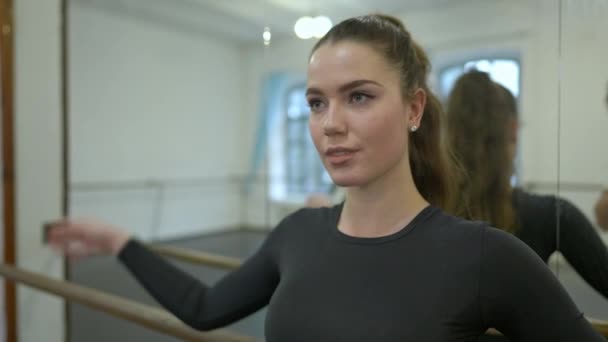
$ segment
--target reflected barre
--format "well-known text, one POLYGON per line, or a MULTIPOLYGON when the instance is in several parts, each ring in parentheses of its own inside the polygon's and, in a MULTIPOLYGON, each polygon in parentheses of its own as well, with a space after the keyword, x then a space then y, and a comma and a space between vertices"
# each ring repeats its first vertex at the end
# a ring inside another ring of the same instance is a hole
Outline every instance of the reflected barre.
MULTIPOLYGON (((67 186, 70 192, 84 193, 91 192, 120 191, 145 190, 153 190, 163 188, 189 188, 199 187, 235 185, 242 185, 250 182, 268 184, 270 181, 267 176, 259 175, 252 176, 248 174, 228 174, 212 176, 190 178, 186 177, 178 178, 151 178, 145 179, 123 180, 82 181, 72 182, 67 186)), ((283 181, 272 183, 279 184, 287 184, 283 181)))
POLYGON ((85 181, 79 182, 73 182, 69 184, 69 190, 77 192, 86 192, 109 191, 115 190, 122 191, 129 190, 152 189, 172 187, 187 187, 210 186, 214 186, 218 184, 240 184, 245 180, 245 175, 234 174, 214 177, 182 178, 171 179, 167 178, 132 180, 101 181, 89 182, 85 181))
POLYGON ((0 275, 9 280, 56 295, 70 301, 84 305, 133 322, 154 330, 188 341, 215 342, 255 342, 255 339, 224 331, 200 332, 189 327, 164 310, 83 286, 16 268, 2 263, 0 267, 0 275))
POLYGON ((600 192, 608 189, 608 184, 593 183, 564 181, 556 182, 532 181, 530 182, 526 182, 522 185, 524 189, 531 191, 538 190, 556 190, 578 192, 600 192))
POLYGON ((156 253, 168 257, 191 263, 197 264, 228 270, 236 269, 241 265, 242 261, 237 258, 229 257, 195 250, 163 245, 153 244, 155 245, 148 245, 149 248, 156 253))

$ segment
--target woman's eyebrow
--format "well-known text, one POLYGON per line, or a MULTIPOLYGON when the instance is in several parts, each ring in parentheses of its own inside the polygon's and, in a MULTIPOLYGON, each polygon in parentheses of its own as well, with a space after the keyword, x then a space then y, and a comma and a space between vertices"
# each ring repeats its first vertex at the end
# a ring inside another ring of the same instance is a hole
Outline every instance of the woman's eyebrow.
MULTIPOLYGON (((339 87, 338 92, 343 93, 347 92, 353 89, 362 85, 369 84, 373 84, 377 86, 382 87, 383 86, 379 83, 375 81, 366 79, 358 79, 360 80, 355 80, 347 83, 339 87)), ((322 95, 323 93, 320 89, 313 87, 307 88, 306 95, 307 96, 313 94, 318 95, 322 95)))

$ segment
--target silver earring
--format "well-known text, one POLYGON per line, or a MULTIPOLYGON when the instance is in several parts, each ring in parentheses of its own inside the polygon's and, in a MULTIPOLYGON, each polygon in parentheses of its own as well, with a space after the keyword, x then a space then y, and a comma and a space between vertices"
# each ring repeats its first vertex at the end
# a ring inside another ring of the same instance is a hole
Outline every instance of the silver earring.
POLYGON ((410 128, 411 132, 413 132, 417 131, 418 127, 415 125, 410 128))

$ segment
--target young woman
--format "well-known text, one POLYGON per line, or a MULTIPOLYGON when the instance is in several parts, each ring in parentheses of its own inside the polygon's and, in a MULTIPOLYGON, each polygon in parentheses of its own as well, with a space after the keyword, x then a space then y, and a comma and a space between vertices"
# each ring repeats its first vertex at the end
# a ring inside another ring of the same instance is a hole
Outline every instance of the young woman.
POLYGON ((313 49, 308 66, 307 98, 311 108, 310 130, 321 159, 336 184, 347 188, 345 203, 331 208, 303 209, 285 218, 273 231, 259 250, 240 267, 212 286, 208 286, 183 273, 120 230, 101 223, 57 222, 51 231, 50 242, 70 256, 80 256, 98 253, 114 253, 158 301, 186 323, 197 329, 212 329, 224 326, 267 306, 266 341, 473 341, 490 327, 495 327, 514 341, 601 341, 544 263, 527 247, 513 236, 484 224, 466 221, 443 212, 455 208, 448 155, 441 141, 441 107, 425 82, 430 67, 427 57, 398 20, 382 15, 369 15, 346 20, 334 27, 313 49))
POLYGON ((468 218, 485 221, 498 228, 513 233, 529 246, 546 262, 558 248, 568 261, 584 279, 602 295, 608 299, 608 250, 590 222, 581 211, 569 202, 554 196, 542 196, 512 188, 510 180, 513 173, 518 133, 518 124, 516 100, 507 89, 492 81, 487 73, 476 71, 467 72, 457 80, 448 100, 448 139, 468 175, 460 181, 459 190, 462 199, 468 204, 468 218))

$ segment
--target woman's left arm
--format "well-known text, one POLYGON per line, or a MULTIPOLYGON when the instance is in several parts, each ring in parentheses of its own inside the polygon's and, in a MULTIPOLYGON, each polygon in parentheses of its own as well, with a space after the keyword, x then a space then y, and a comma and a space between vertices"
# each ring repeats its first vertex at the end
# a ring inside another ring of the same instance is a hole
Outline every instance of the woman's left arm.
POLYGON ((485 326, 497 329, 512 341, 551 341, 555 342, 586 341, 605 341, 593 328, 576 306, 556 277, 534 251, 514 236, 503 231, 491 228, 486 228, 482 242, 479 293, 481 316, 485 326))

